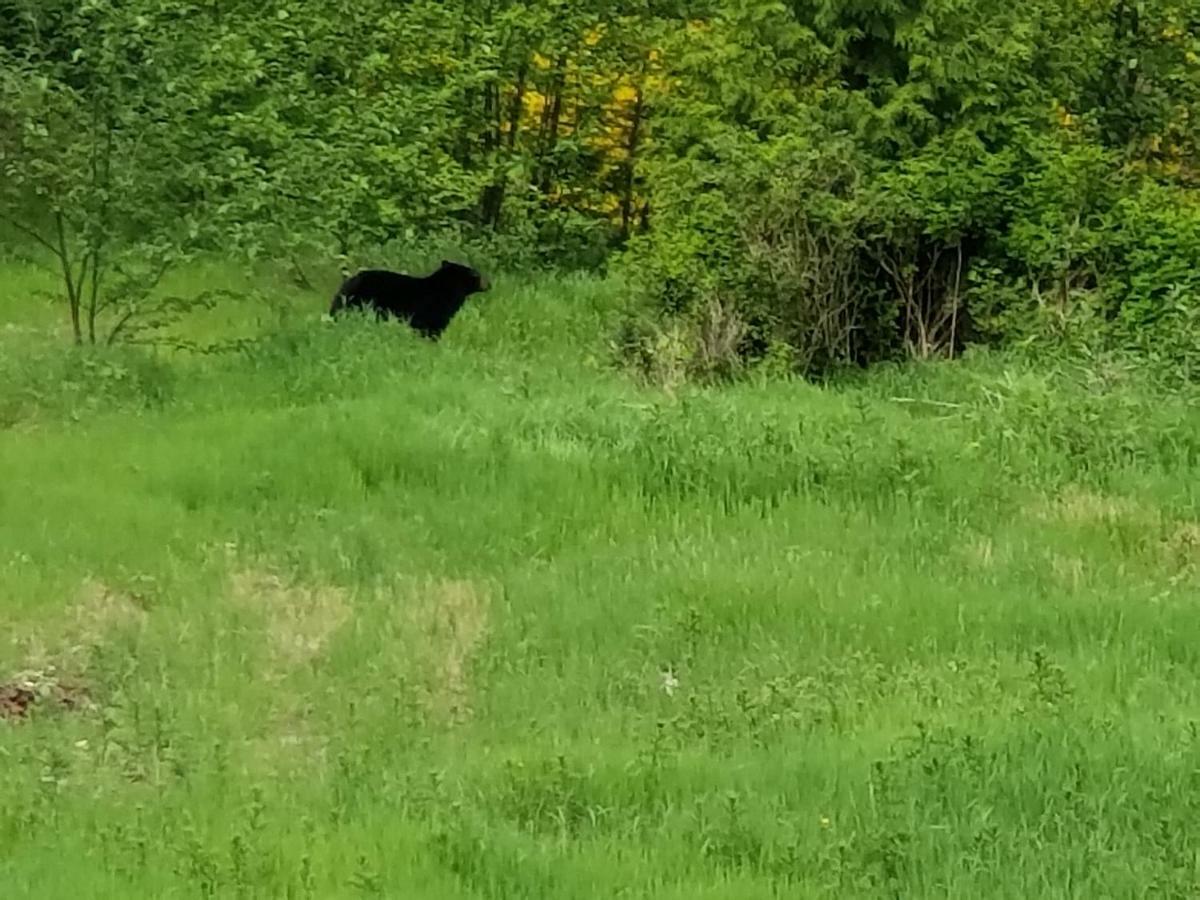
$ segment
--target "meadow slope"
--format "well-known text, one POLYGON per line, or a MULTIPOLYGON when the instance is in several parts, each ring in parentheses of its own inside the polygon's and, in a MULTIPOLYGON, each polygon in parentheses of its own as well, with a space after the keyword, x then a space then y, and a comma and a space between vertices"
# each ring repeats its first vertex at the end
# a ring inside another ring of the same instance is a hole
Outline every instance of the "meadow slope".
MULTIPOLYGON (((1200 817, 1200 421, 1192 395, 1157 392, 1136 369, 1101 363, 1079 369, 982 354, 958 363, 881 370, 831 388, 776 381, 666 393, 636 386, 608 365, 605 343, 620 286, 590 279, 504 283, 456 321, 439 346, 397 328, 319 322, 323 297, 267 287, 272 302, 231 303, 188 324, 197 339, 234 334, 254 338, 240 350, 203 356, 127 349, 69 353, 56 316, 31 296, 36 276, 14 265, 0 272, 0 582, 7 636, 0 651, 0 881, 4 898, 168 897, 691 898, 828 897, 1191 897, 1200 891, 1200 860, 1188 835, 1200 817)), ((219 272, 186 276, 210 284, 237 277, 219 272)))

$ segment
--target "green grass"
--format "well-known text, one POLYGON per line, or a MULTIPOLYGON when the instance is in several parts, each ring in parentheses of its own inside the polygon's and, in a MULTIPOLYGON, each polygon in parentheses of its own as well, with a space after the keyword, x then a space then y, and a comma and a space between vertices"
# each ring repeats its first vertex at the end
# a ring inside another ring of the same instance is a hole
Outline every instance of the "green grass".
MULTIPOLYGON (((86 690, 91 706, 67 711, 42 701, 25 721, 0 724, 0 880, 5 898, 157 897, 706 898, 811 897, 1195 897, 1200 866, 1190 834, 1200 816, 1200 481, 1200 423, 1192 396, 1159 394, 1139 371, 1034 367, 1003 356, 880 371, 830 389, 773 381, 667 395, 633 385, 607 364, 605 336, 622 301, 619 284, 585 280, 501 283, 434 347, 397 328, 319 321, 325 298, 262 281, 271 304, 231 304, 186 325, 194 338, 259 334, 243 351, 202 356, 121 348, 83 355, 65 346, 58 312, 32 296, 38 276, 13 265, 0 273, 7 306, 0 324, 0 582, 8 640, 0 644, 0 677, 86 690)), ((187 274, 179 284, 237 284, 236 272, 187 274)))

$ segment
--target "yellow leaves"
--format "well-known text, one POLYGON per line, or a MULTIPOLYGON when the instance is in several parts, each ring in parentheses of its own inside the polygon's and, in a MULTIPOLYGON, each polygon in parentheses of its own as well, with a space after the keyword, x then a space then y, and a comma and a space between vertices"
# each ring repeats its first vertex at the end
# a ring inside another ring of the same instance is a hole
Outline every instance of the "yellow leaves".
POLYGON ((1053 107, 1055 116, 1060 125, 1065 128, 1073 128, 1077 123, 1077 117, 1072 114, 1066 107, 1061 104, 1056 102, 1053 107))
POLYGON ((621 83, 614 89, 612 98, 614 103, 619 106, 632 105, 636 103, 640 95, 639 89, 631 83, 621 83))
POLYGON ((544 112, 547 100, 544 95, 534 90, 526 90, 522 97, 522 124, 529 121, 539 121, 544 112))
MULTIPOLYGON (((599 26, 584 33, 573 55, 554 57, 535 51, 531 53, 527 80, 521 86, 515 126, 508 118, 518 98, 518 85, 512 82, 503 91, 502 109, 506 111, 498 131, 508 139, 539 154, 545 150, 542 142, 573 137, 587 153, 592 169, 589 188, 564 195, 560 186, 551 186, 546 198, 552 203, 567 204, 619 221, 626 210, 623 190, 615 186, 624 183, 624 171, 635 151, 630 148, 646 137, 647 125, 638 109, 647 93, 667 91, 669 82, 661 73, 662 50, 647 47, 643 63, 626 68, 611 62, 606 64, 594 48, 604 39, 611 26, 599 26), (553 108, 558 93, 558 109, 553 108)), ((631 198, 635 210, 645 200, 637 194, 631 198)))
POLYGON ((596 206, 596 211, 613 218, 621 212, 621 200, 617 195, 610 193, 601 196, 596 206))
POLYGON ((1162 132, 1143 138, 1138 148, 1138 157, 1127 165, 1129 171, 1148 172, 1189 183, 1196 183, 1200 178, 1200 170, 1196 166, 1196 146, 1188 128, 1189 108, 1185 105, 1174 109, 1174 119, 1166 124, 1162 132))
POLYGON ((593 149, 599 151, 605 156, 611 158, 625 155, 625 135, 614 128, 607 131, 599 132, 588 137, 585 142, 593 149))

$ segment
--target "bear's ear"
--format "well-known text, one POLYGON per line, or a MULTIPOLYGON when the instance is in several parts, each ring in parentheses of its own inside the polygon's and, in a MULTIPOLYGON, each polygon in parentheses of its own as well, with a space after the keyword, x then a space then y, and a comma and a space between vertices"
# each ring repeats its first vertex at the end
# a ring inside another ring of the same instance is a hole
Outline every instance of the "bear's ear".
POLYGON ((450 261, 442 258, 441 264, 442 268, 452 268, 454 264, 450 261))

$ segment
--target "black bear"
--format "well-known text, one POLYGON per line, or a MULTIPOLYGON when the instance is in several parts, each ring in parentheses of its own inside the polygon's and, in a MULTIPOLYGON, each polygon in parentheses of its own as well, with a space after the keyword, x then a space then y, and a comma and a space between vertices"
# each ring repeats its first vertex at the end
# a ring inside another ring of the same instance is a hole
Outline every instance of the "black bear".
POLYGON ((464 265, 443 260, 440 268, 431 275, 419 277, 383 270, 363 270, 345 280, 333 298, 330 314, 335 317, 344 310, 353 308, 373 311, 377 318, 394 317, 404 321, 424 336, 434 341, 438 339, 470 295, 488 290, 487 280, 476 270, 464 265))

